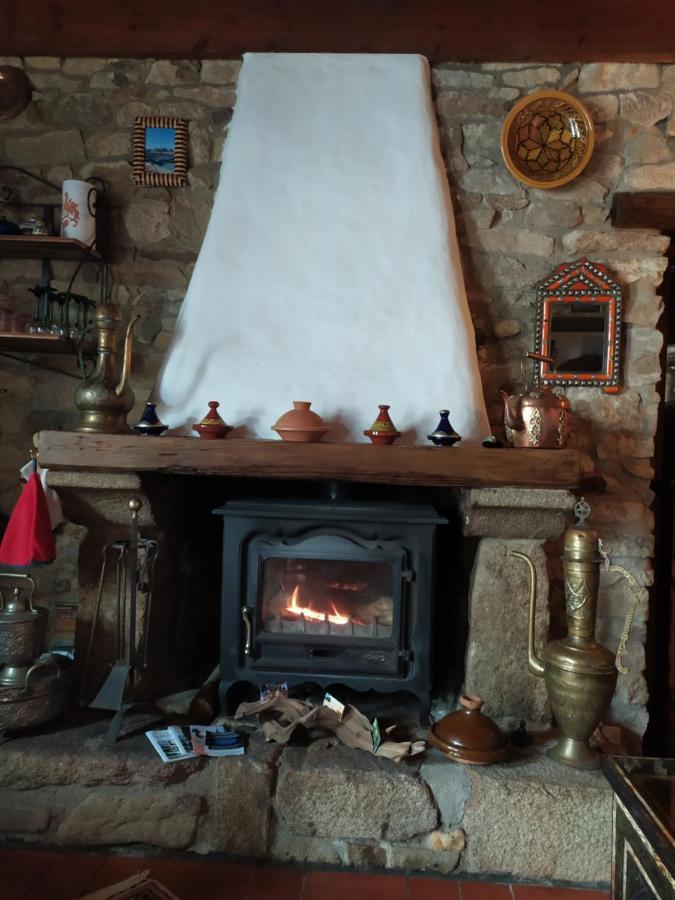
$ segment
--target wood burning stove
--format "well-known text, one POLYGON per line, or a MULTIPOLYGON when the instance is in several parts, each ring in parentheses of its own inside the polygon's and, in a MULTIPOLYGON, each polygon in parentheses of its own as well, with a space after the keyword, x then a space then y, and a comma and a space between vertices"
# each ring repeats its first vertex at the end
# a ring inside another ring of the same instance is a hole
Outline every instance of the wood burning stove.
POLYGON ((221 626, 221 707, 231 711, 236 685, 288 681, 289 687, 308 682, 324 687, 338 683, 358 690, 409 691, 419 698, 424 710, 428 709, 430 688, 430 640, 433 581, 434 530, 446 521, 431 506, 370 502, 231 501, 213 512, 224 518, 221 626))

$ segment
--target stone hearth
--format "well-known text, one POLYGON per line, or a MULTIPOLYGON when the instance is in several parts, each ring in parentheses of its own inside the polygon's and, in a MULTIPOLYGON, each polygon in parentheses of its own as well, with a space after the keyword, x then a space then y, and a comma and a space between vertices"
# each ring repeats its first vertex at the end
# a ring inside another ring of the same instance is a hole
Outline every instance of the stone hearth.
POLYGON ((601 774, 568 770, 544 758, 540 746, 518 753, 505 765, 466 768, 449 762, 435 750, 399 764, 339 745, 334 739, 321 738, 308 746, 278 747, 251 735, 247 756, 163 764, 141 733, 110 747, 103 741, 107 720, 15 739, 3 746, 0 761, 0 829, 4 840, 69 847, 105 846, 114 849, 163 850, 226 854, 234 857, 365 868, 506 875, 517 879, 606 884, 610 874, 611 790, 601 774), (526 827, 527 821, 547 827, 526 827))

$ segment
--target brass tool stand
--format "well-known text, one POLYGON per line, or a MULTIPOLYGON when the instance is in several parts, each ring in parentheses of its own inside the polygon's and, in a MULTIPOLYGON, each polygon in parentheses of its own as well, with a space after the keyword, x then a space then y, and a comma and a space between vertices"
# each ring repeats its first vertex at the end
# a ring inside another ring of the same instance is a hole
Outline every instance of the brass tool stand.
POLYGON ((147 666, 150 611, 151 613, 153 570, 160 549, 157 541, 140 538, 138 527, 138 515, 142 505, 140 499, 134 498, 128 502, 132 515, 129 540, 107 544, 104 548, 97 600, 90 634, 83 679, 83 694, 85 689, 95 632, 98 621, 107 564, 108 551, 117 551, 116 659, 111 670, 93 701, 88 704, 93 708, 114 711, 115 715, 110 723, 106 740, 113 744, 118 738, 124 717, 134 711, 160 711, 153 703, 137 699, 136 692, 137 659, 136 640, 137 599, 139 590, 148 596, 146 628, 142 666, 147 666), (143 562, 139 567, 139 548, 143 553, 143 562))

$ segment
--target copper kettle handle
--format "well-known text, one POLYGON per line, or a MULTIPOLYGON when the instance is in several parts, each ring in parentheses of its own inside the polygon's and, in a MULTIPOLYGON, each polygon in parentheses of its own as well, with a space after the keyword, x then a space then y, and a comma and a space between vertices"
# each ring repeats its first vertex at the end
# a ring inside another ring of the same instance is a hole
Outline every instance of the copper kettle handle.
POLYGON ((529 350, 526 354, 527 358, 534 361, 543 362, 554 365, 555 361, 553 357, 542 353, 537 353, 529 350))

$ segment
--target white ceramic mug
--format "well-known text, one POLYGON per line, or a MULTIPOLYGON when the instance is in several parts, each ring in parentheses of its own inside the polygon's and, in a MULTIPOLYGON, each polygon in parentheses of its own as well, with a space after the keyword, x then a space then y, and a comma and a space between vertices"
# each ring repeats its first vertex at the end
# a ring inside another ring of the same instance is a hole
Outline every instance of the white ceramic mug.
POLYGON ((63 181, 62 192, 61 237, 75 238, 88 246, 95 247, 96 233, 96 189, 91 183, 84 181, 72 179, 63 181))

